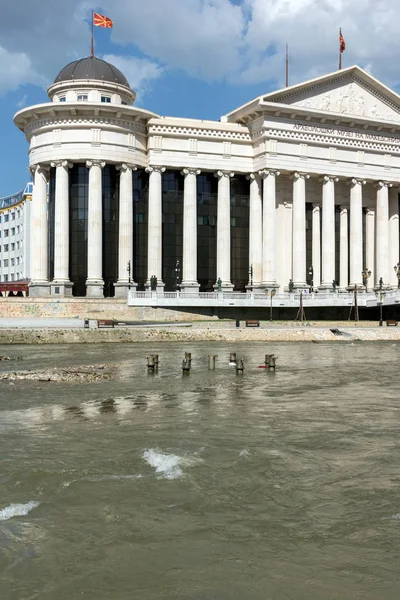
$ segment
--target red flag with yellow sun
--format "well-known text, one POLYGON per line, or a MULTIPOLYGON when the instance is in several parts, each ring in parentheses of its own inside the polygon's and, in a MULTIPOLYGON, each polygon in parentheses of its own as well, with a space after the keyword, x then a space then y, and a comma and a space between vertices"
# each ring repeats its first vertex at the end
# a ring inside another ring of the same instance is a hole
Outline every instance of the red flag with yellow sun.
POLYGON ((103 15, 94 12, 93 15, 93 22, 94 26, 98 27, 107 28, 112 28, 113 26, 113 21, 109 18, 103 15))

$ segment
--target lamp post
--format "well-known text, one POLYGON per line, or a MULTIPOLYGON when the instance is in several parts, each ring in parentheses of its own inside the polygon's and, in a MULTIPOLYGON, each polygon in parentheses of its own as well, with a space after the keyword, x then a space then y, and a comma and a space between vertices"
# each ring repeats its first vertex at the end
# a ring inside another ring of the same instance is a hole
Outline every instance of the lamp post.
POLYGON ((362 279, 364 287, 367 289, 368 280, 371 275, 371 271, 364 267, 363 271, 362 272, 362 279))
POLYGON ((253 284, 253 266, 252 263, 249 267, 248 273, 249 275, 249 285, 252 292, 253 284))
POLYGON ((379 307, 379 326, 383 326, 383 298, 384 294, 383 291, 379 290, 381 291, 377 292, 377 300, 379 307))
POLYGON ((276 290, 275 289, 271 289, 270 292, 270 321, 272 321, 273 302, 273 297, 275 296, 276 292, 276 290))
POLYGON ((314 271, 313 266, 310 266, 309 271, 310 272, 308 272, 311 279, 311 292, 313 292, 314 276, 314 271))
POLYGON ((127 264, 128 280, 128 288, 130 291, 131 287, 131 261, 129 260, 127 264))
POLYGON ((180 284, 180 272, 181 272, 179 260, 176 262, 175 269, 175 290, 178 291, 180 284))
POLYGON ((396 274, 398 282, 398 289, 400 289, 400 262, 398 262, 397 265, 394 266, 394 270, 396 274))

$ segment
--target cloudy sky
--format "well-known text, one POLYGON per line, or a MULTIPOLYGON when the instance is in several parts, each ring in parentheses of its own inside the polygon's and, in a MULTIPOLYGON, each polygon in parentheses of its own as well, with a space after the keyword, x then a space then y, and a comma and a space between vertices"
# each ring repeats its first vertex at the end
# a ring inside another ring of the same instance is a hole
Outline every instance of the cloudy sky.
POLYGON ((65 64, 90 53, 90 18, 92 9, 113 19, 113 30, 96 29, 96 55, 110 61, 122 70, 138 94, 137 104, 159 114, 215 119, 256 96, 283 86, 285 71, 285 42, 289 42, 290 60, 290 82, 295 83, 336 69, 338 61, 338 30, 341 26, 347 45, 343 58, 343 66, 358 64, 396 90, 400 83, 400 38, 398 31, 400 0, 103 0, 98 6, 83 0, 6 0, 2 2, 0 28, 0 154, 0 197, 19 190, 29 178, 26 140, 12 122, 13 115, 19 108, 47 101, 46 88, 65 64))

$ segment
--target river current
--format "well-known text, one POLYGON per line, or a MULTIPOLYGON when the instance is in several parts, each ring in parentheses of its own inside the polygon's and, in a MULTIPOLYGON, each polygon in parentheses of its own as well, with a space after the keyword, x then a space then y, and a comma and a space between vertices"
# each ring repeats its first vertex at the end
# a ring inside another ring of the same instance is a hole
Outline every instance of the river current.
POLYGON ((0 347, 0 354, 21 360, 0 362, 0 371, 109 363, 119 363, 115 379, 99 383, 75 384, 30 381, 0 382, 0 600, 143 600, 183 598, 198 600, 398 600, 400 591, 400 401, 398 373, 400 343, 232 344, 210 343, 115 344, 0 347), (155 352, 161 357, 157 374, 147 374, 146 355, 155 352), (276 373, 259 368, 267 352, 278 356, 276 373), (230 351, 246 361, 243 375, 228 365, 230 351), (193 353, 191 375, 182 375, 181 364, 185 351, 193 353), (215 372, 207 370, 207 354, 218 354, 215 372))

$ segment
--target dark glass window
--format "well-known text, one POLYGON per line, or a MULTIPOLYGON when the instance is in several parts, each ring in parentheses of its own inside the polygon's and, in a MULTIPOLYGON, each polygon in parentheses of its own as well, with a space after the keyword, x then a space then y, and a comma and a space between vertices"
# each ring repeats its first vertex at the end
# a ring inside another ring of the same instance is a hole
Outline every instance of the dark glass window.
POLYGON ((137 170, 132 173, 133 181, 133 220, 134 224, 133 253, 132 278, 137 284, 139 290, 143 290, 147 279, 147 262, 148 224, 148 174, 143 170, 137 170))
POLYGON ((88 171, 87 166, 76 164, 70 171, 70 266, 70 278, 74 285, 73 290, 74 296, 86 296, 87 265, 87 244, 88 222, 88 171))
POLYGON ((107 96, 101 96, 101 102, 106 103, 111 103, 111 97, 107 96))
POLYGON ((231 278, 235 291, 245 291, 249 276, 249 183, 244 175, 236 175, 231 181, 230 193, 231 209, 231 278))
POLYGON ((198 216, 197 237, 197 266, 198 282, 200 285, 200 292, 212 291, 217 279, 216 268, 216 231, 217 209, 217 191, 218 183, 216 178, 213 173, 202 173, 197 178, 197 211, 198 216))
POLYGON ((54 240, 55 218, 55 191, 56 169, 52 167, 50 171, 49 186, 48 213, 48 219, 49 227, 48 231, 49 239, 49 254, 48 258, 49 262, 49 277, 51 282, 54 277, 54 240))
POLYGON ((183 195, 184 179, 180 172, 171 170, 164 173, 162 177, 162 245, 163 249, 162 268, 162 275, 166 291, 176 291, 177 281, 176 267, 179 260, 179 268, 182 269, 183 237, 183 195))
POLYGON ((117 280, 118 276, 119 212, 119 177, 116 169, 114 165, 106 165, 102 171, 103 221, 103 264, 104 296, 109 297, 114 297, 114 284, 117 280))

